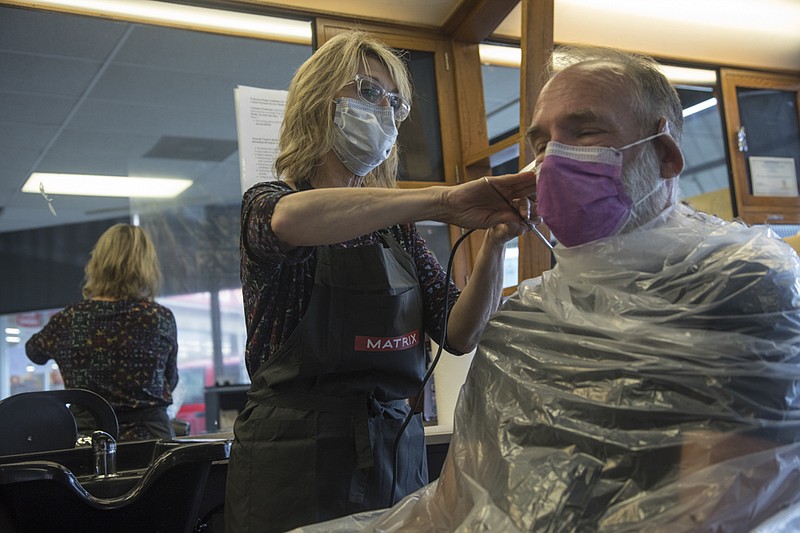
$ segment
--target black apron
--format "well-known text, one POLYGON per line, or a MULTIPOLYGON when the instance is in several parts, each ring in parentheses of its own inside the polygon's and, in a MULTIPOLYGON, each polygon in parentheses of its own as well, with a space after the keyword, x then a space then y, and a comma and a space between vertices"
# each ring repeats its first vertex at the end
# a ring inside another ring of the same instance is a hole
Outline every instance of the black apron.
MULTIPOLYGON (((225 508, 226 532, 281 531, 362 511, 390 507, 394 441, 410 408, 405 398, 417 393, 426 369, 421 291, 412 259, 387 231, 381 231, 379 244, 352 248, 318 247, 314 286, 307 311, 284 345, 253 375, 248 403, 234 424, 235 439, 229 463, 225 508)), ((395 501, 428 483, 422 415, 415 414, 399 442, 395 501)))

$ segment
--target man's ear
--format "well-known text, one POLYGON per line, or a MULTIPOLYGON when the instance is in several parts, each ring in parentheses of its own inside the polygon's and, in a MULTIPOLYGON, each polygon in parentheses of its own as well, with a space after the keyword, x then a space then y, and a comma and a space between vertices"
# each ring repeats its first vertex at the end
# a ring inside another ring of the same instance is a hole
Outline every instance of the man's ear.
POLYGON ((656 138, 656 150, 659 157, 660 172, 662 179, 670 179, 676 177, 683 171, 685 164, 681 150, 674 138, 669 133, 669 124, 666 118, 662 117, 660 120, 660 127, 661 131, 665 131, 668 135, 662 135, 656 138))

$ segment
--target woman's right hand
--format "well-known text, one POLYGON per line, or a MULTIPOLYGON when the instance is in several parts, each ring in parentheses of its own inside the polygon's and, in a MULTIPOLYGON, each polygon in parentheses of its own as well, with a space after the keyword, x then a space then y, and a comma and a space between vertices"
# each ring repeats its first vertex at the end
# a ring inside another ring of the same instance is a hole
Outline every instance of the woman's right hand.
POLYGON ((502 223, 513 225, 521 224, 522 220, 535 215, 529 211, 536 188, 536 180, 534 171, 487 177, 451 187, 445 187, 443 202, 445 207, 445 213, 439 220, 466 228, 489 228, 502 223))
MULTIPOLYGON (((435 220, 468 228, 490 228, 499 224, 520 225, 528 214, 529 197, 535 192, 535 175, 532 171, 523 173, 489 177, 454 186, 438 186, 415 189, 363 188, 336 187, 317 189, 284 195, 275 205, 270 221, 271 230, 286 249, 301 246, 312 246, 342 242, 391 225, 426 220, 435 220)), ((258 228, 253 228, 246 219, 243 224, 254 233, 247 238, 250 243, 258 239, 258 228)), ((255 201, 253 209, 259 209, 255 201)))

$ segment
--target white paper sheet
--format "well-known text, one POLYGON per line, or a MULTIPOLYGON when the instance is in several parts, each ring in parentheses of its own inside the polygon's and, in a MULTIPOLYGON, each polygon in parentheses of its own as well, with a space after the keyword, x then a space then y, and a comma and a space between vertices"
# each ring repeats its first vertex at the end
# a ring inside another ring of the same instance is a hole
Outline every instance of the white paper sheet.
POLYGON ((797 176, 794 158, 788 157, 771 157, 751 156, 749 159, 753 196, 798 196, 797 176))
POLYGON ((284 113, 288 91, 239 86, 234 91, 240 161, 240 177, 242 193, 257 182, 276 180, 274 165, 277 149, 280 127, 284 113))

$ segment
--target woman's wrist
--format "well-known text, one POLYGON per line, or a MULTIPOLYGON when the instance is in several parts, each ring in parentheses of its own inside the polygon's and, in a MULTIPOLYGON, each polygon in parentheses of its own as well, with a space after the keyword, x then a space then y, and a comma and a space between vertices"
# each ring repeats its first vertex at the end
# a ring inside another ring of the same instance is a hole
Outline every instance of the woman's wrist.
POLYGON ((499 249, 504 249, 506 244, 516 236, 510 234, 498 225, 488 229, 484 239, 484 245, 499 249))

